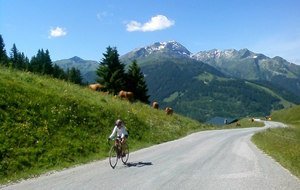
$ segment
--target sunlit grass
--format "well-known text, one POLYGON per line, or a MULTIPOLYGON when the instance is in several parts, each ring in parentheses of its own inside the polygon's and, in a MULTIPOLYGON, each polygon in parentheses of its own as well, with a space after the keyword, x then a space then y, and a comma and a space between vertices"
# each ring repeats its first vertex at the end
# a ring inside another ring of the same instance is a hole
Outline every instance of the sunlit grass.
POLYGON ((112 130, 115 120, 119 118, 123 120, 130 132, 129 143, 132 151, 148 146, 182 137, 194 131, 202 130, 203 125, 194 120, 177 115, 167 116, 164 111, 152 109, 149 105, 146 105, 139 102, 135 103, 120 100, 112 96, 93 91, 87 88, 58 80, 50 77, 40 76, 8 69, 0 67, 0 182, 4 183, 10 180, 25 178, 52 170, 72 166, 81 163, 85 163, 97 159, 101 159, 106 158, 110 147, 106 144, 106 140, 112 130))
POLYGON ((272 113, 272 120, 280 121, 288 125, 288 128, 279 128, 269 129, 260 133, 255 134, 252 139, 258 147, 271 156, 282 165, 291 171, 292 173, 300 178, 300 113, 300 106, 295 106, 295 107, 288 109, 283 110, 272 113))

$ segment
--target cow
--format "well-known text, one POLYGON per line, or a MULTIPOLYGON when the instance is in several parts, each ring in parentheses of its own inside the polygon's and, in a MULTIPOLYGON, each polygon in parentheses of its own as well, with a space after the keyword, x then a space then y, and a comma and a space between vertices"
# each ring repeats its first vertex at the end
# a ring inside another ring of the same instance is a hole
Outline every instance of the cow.
POLYGON ((158 102, 153 102, 152 106, 154 109, 158 109, 159 107, 159 106, 158 102))
POLYGON ((89 88, 96 91, 102 91, 106 88, 102 85, 100 84, 92 84, 87 87, 89 88))
POLYGON ((166 107, 165 111, 167 115, 172 115, 173 113, 173 109, 169 107, 166 107))
POLYGON ((132 92, 129 92, 121 90, 118 95, 118 97, 122 98, 120 99, 125 99, 131 101, 133 100, 134 96, 132 92))
POLYGON ((241 124, 237 122, 236 124, 236 128, 237 127, 241 126, 241 124))

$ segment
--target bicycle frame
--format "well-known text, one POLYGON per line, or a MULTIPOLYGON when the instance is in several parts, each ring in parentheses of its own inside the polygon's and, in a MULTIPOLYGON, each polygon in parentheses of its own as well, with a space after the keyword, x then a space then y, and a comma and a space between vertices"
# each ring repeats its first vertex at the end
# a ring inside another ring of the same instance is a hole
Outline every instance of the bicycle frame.
POLYGON ((117 139, 119 138, 115 139, 115 143, 111 148, 109 154, 109 160, 110 166, 114 169, 116 166, 119 159, 120 157, 124 165, 125 164, 126 164, 128 160, 129 156, 129 147, 126 141, 125 144, 125 156, 121 155, 122 153, 122 145, 119 139, 117 139))

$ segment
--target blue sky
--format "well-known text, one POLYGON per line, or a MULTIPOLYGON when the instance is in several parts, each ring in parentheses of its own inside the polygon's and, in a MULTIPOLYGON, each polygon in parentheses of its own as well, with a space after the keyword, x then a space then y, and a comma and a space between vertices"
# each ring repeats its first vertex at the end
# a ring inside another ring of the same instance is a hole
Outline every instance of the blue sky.
POLYGON ((84 59, 100 61, 107 46, 116 46, 120 56, 134 49, 158 42, 174 40, 180 43, 193 53, 213 49, 238 49, 247 48, 257 53, 262 53, 270 57, 280 56, 290 61, 300 63, 300 0, 234 0, 228 1, 222 0, 187 0, 183 1, 177 0, 109 0, 105 1, 99 0, 45 0, 41 1, 35 0, 0 0, 0 33, 4 41, 7 53, 9 53, 14 42, 19 50, 30 58, 41 48, 49 50, 52 61, 78 56, 84 59))

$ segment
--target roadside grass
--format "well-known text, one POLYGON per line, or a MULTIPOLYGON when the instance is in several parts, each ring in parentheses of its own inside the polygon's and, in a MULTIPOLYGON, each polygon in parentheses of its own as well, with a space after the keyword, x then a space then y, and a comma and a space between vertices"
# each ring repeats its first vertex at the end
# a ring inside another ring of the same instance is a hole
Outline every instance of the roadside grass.
POLYGON ((271 113, 272 120, 279 121, 288 125, 288 128, 274 128, 255 134, 252 138, 253 142, 261 149, 266 153, 271 156, 283 166, 289 170, 296 176, 300 179, 300 113, 300 106, 296 106, 294 107, 271 113))

